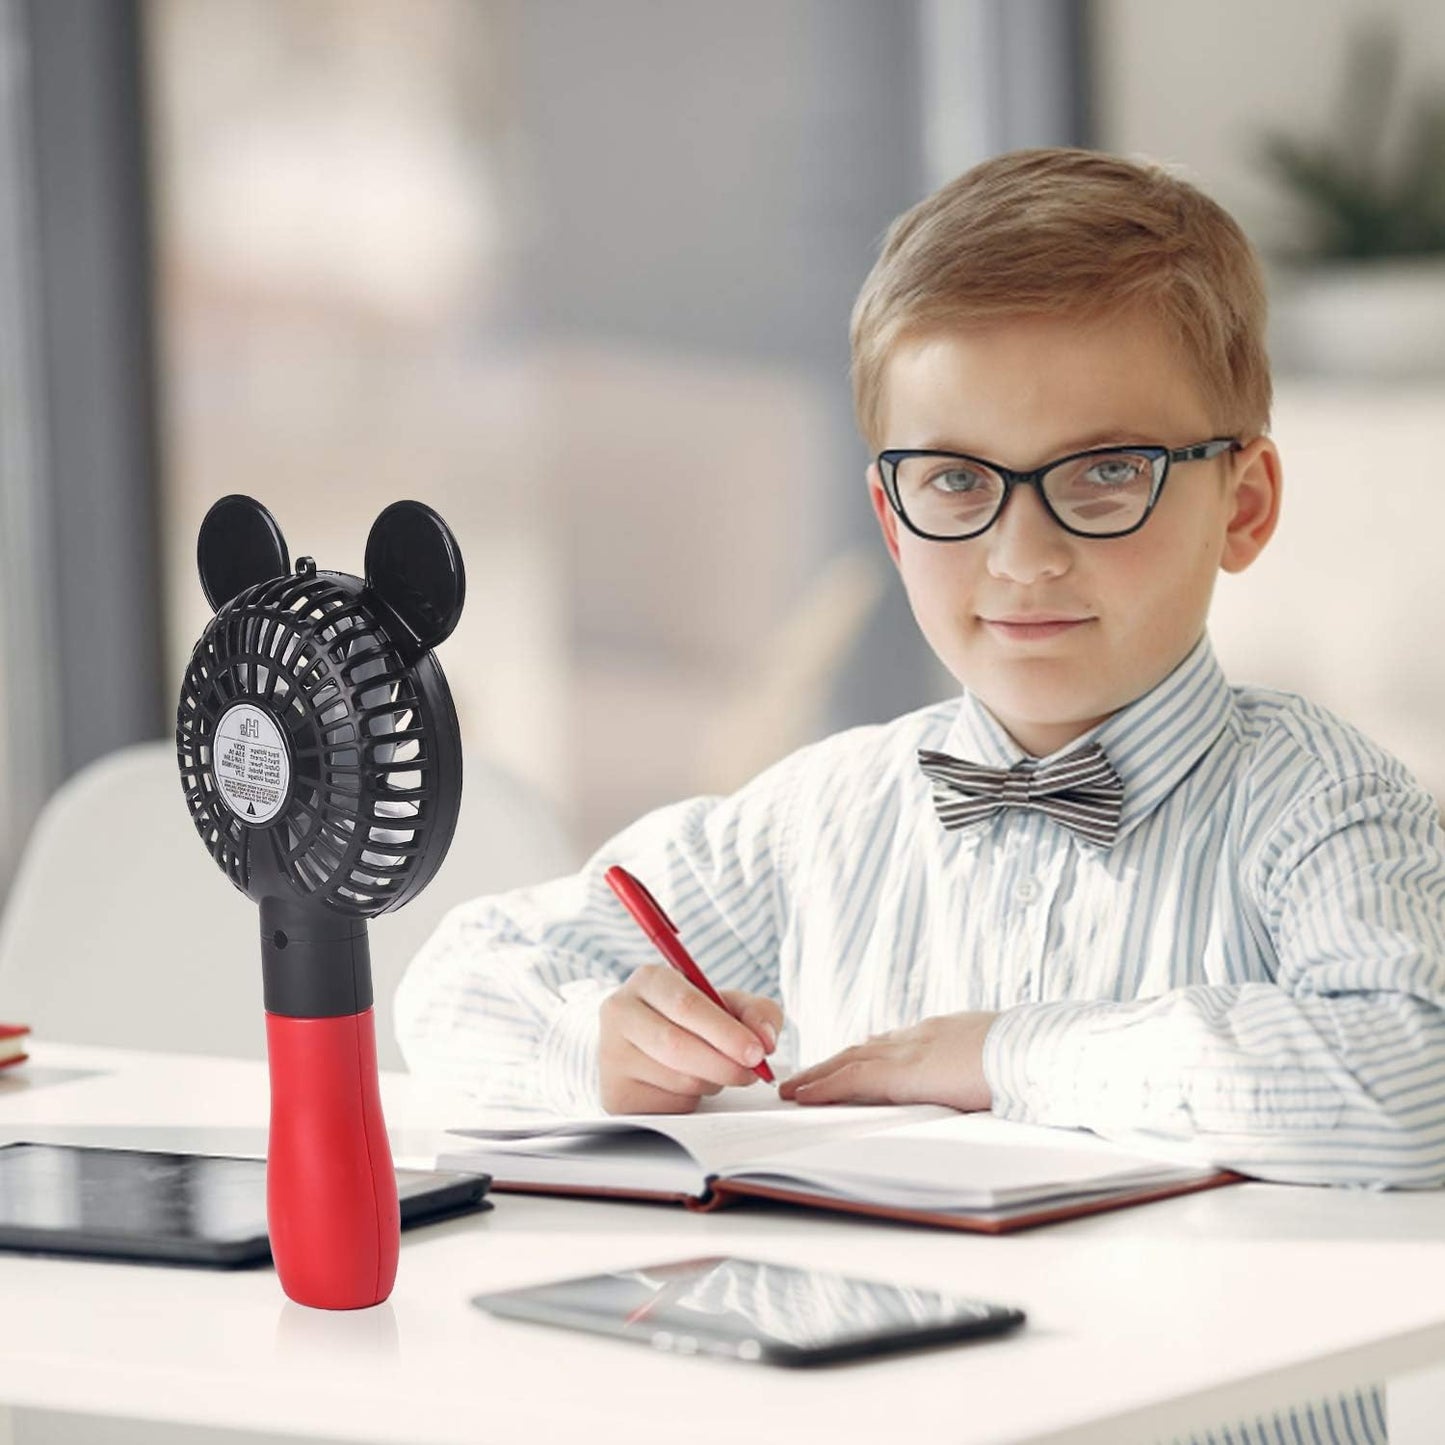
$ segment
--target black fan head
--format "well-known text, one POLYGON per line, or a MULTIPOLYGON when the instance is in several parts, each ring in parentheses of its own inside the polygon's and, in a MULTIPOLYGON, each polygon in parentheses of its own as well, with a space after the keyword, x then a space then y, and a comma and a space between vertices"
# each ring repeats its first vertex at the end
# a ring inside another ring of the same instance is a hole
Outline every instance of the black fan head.
POLYGON ((194 649, 179 698, 177 744, 183 785, 196 829, 228 877, 252 899, 286 897, 363 919, 399 907, 423 888, 442 861, 454 831, 461 796, 461 746, 456 715, 444 674, 429 648, 454 628, 465 590, 459 550, 445 522, 419 503, 396 504, 379 518, 367 550, 368 579, 318 570, 307 556, 288 574, 284 539, 267 511, 247 497, 228 497, 208 512, 198 549, 203 588, 218 610, 194 649), (393 512, 423 539, 415 545, 392 540, 395 521, 376 531, 393 512), (391 547, 373 573, 372 546, 391 547), (418 558, 428 547, 438 580, 418 558))

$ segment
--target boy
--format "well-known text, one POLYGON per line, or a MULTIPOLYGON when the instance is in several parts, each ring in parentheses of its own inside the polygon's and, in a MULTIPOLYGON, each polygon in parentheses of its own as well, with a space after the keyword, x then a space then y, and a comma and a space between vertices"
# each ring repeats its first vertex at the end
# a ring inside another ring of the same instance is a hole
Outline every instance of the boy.
MULTIPOLYGON (((727 799, 695 799, 653 812, 604 846, 579 875, 455 911, 413 966, 397 997, 398 1036, 413 1068, 455 1079, 494 1101, 542 1103, 568 1112, 686 1110, 722 1087, 746 1084, 785 1024, 801 1068, 779 1087, 796 1102, 928 1101, 1175 1148, 1264 1180, 1423 1187, 1445 1180, 1445 851, 1436 806, 1400 764, 1334 717, 1294 696, 1225 684, 1204 631, 1215 574, 1247 568, 1276 529, 1282 468, 1270 438, 1263 279, 1247 238, 1215 202, 1159 169, 1084 150, 1040 149, 994 157, 896 221, 853 312, 854 385, 873 508, 923 634, 964 690, 961 697, 802 748, 727 799), (608 865, 622 862, 654 891, 736 1016, 719 1010, 662 965, 602 882, 608 865)), ((1379 1392, 1363 1392, 1300 1413, 1305 1438, 1384 1439, 1379 1392)), ((1262 1424, 1232 1438, 1277 1438, 1262 1424)))

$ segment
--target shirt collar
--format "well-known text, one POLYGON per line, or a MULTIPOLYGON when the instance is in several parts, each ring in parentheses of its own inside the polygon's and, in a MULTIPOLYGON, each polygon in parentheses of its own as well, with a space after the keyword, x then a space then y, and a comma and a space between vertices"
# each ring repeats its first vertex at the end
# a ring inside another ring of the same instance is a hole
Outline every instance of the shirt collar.
MULTIPOLYGON (((1123 782, 1125 791, 1119 829, 1119 838, 1150 814, 1186 776, 1221 733, 1233 709, 1233 696, 1206 633, 1175 669, 1149 691, 1041 761, 1053 761, 1093 741, 1101 745, 1123 782)), ((1029 756, 975 695, 965 689, 942 751, 992 767, 1008 768, 1029 756)))

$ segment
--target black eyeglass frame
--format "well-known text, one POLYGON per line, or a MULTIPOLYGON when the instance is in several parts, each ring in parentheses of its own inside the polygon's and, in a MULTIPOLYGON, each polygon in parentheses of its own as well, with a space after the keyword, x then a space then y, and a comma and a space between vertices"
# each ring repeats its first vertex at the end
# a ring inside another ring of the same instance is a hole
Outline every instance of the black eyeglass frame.
POLYGON ((1105 540, 1132 534, 1146 523, 1163 491, 1172 463, 1211 459, 1226 451, 1242 451, 1243 443, 1236 437, 1217 437, 1201 443, 1174 449, 1152 444, 1121 444, 1087 449, 1054 460, 1033 471, 1020 472, 975 455, 928 449, 890 449, 880 452, 875 459, 888 503, 909 530, 923 539, 943 542, 969 540, 983 534, 998 521, 1017 484, 1033 485, 1048 515, 1068 534, 1092 540, 1105 540), (1112 455, 1123 451, 1148 457, 1155 476, 1145 509, 1136 524, 1117 532, 1086 532, 1072 527, 1057 514, 1043 486, 1043 479, 1053 469, 1084 457, 1112 455), (897 489, 897 466, 909 457, 938 457, 975 463, 991 470, 1003 480, 1004 490, 996 510, 982 527, 967 533, 943 535, 925 532, 907 516, 897 489))

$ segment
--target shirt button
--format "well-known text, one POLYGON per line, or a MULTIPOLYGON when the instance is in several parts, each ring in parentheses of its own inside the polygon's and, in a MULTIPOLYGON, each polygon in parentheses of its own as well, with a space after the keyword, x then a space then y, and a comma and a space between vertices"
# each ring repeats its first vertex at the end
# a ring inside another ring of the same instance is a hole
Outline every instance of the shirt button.
POLYGON ((1031 903, 1038 898, 1041 890, 1037 881, 1033 879, 1025 879, 1016 886, 1015 896, 1018 901, 1025 904, 1031 903))

